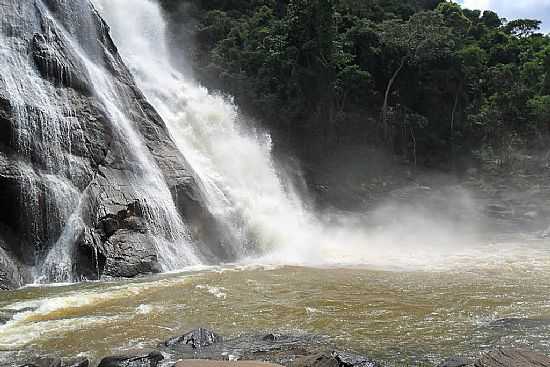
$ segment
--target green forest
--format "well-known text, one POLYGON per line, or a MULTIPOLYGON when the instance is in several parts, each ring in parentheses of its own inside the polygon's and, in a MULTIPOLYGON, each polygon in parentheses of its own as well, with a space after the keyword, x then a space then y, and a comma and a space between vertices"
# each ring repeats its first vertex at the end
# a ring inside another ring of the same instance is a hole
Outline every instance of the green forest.
POLYGON ((550 38, 540 32, 540 21, 531 19, 505 20, 492 11, 466 10, 456 3, 438 0, 163 0, 163 5, 171 19, 174 40, 187 55, 198 79, 208 87, 234 97, 236 103, 245 114, 259 121, 271 131, 277 142, 291 148, 306 161, 321 160, 326 153, 343 145, 371 145, 385 150, 411 164, 435 168, 462 169, 486 156, 506 165, 512 158, 512 152, 520 150, 536 151, 547 147, 550 123, 550 38))

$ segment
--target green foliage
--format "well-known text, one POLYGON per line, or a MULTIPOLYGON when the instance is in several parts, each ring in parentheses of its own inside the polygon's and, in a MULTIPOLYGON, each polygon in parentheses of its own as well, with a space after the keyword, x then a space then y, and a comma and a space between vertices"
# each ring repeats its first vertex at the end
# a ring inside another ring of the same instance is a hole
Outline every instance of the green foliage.
POLYGON ((543 96, 536 96, 530 99, 527 104, 531 114, 531 127, 536 133, 541 134, 547 133, 550 128, 550 95, 545 95, 543 96))
POLYGON ((550 115, 550 37, 537 33, 541 24, 538 20, 522 19, 507 22, 491 11, 468 10, 451 1, 436 0, 162 0, 175 25, 184 20, 194 26, 174 29, 187 35, 181 39, 194 39, 193 64, 199 78, 205 83, 233 96, 244 111, 265 122, 278 138, 290 142, 300 150, 313 150, 316 158, 336 144, 352 140, 380 144, 412 160, 429 161, 450 162, 457 148, 470 153, 484 148, 499 152, 510 146, 510 140, 533 147, 547 140, 550 115), (385 116, 382 124, 378 123, 381 113, 385 116))
POLYGON ((517 19, 519 20, 514 20, 506 24, 507 25, 503 28, 508 32, 518 37, 525 37, 529 36, 533 34, 540 29, 541 21, 537 20, 525 19, 517 19))

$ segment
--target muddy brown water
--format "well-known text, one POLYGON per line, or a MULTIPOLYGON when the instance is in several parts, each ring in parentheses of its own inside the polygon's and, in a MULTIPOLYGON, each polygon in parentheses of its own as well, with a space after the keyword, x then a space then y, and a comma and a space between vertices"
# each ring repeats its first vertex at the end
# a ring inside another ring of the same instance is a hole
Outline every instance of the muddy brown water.
POLYGON ((228 337, 244 334, 273 331, 325 335, 337 347, 364 353, 381 360, 410 363, 431 362, 435 363, 448 356, 460 354, 472 355, 482 350, 499 345, 527 347, 550 354, 550 245, 544 242, 514 247, 508 255, 495 253, 486 259, 479 255, 457 259, 443 267, 401 270, 374 269, 367 267, 331 267, 323 268, 246 265, 207 268, 126 281, 97 282, 52 286, 34 286, 0 294, 0 313, 14 313, 12 320, 0 327, 0 361, 13 361, 31 353, 51 353, 61 356, 86 356, 97 362, 102 356, 131 352, 156 346, 158 342, 198 326, 207 326, 228 337))

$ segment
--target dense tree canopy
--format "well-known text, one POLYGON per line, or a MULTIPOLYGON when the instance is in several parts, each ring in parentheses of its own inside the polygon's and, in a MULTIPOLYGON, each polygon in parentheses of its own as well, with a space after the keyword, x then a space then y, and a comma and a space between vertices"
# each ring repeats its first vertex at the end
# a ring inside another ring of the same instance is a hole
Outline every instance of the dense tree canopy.
POLYGON ((427 165, 446 165, 457 162, 458 157, 474 157, 484 153, 505 160, 510 150, 520 147, 540 148, 547 144, 550 124, 550 37, 539 33, 540 21, 528 19, 506 21, 493 12, 462 9, 457 3, 436 0, 162 0, 175 25, 185 22, 185 27, 174 27, 180 34, 178 40, 193 41, 192 62, 199 78, 209 86, 234 96, 243 110, 267 124, 281 141, 289 142, 309 159, 322 159, 322 153, 340 144, 374 144, 388 149, 411 162, 427 165))

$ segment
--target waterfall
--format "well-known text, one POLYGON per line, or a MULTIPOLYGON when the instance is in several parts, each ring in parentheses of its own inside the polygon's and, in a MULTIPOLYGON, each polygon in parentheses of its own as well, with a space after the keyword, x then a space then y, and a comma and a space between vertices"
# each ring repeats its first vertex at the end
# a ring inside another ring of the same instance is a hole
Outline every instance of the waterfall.
MULTIPOLYGON (((0 8, 3 30, 0 34, 0 60, 1 80, 6 94, 3 97, 10 101, 14 117, 16 135, 11 137, 18 152, 22 158, 17 168, 22 179, 19 189, 19 200, 23 205, 21 212, 12 214, 21 216, 21 222, 26 223, 26 228, 22 229, 24 239, 33 245, 37 258, 42 258, 62 232, 66 222, 77 207, 79 193, 70 181, 72 166, 79 164, 70 153, 70 147, 65 146, 72 133, 80 128, 78 119, 72 114, 67 94, 62 93, 56 94, 53 87, 41 77, 36 69, 29 61, 26 46, 12 37, 6 27, 20 28, 22 32, 33 32, 35 25, 26 21, 20 13, 17 18, 11 13, 4 13, 3 9, 9 9, 6 4, 0 8), (13 24, 5 24, 9 20, 13 24), (68 154, 63 153, 68 149, 68 154)), ((69 262, 64 258, 57 258, 58 264, 69 262)), ((22 12, 29 11, 23 7, 22 12)))
MULTIPOLYGON (((31 267, 36 281, 72 281, 81 276, 130 276, 160 270, 175 270, 204 262, 234 260, 275 263, 407 265, 416 262, 426 264, 447 256, 464 247, 464 232, 475 228, 467 223, 462 227, 426 207, 391 205, 374 212, 373 219, 360 215, 320 215, 311 210, 273 159, 271 137, 266 131, 251 127, 230 98, 211 93, 185 72, 172 65, 166 37, 167 26, 156 0, 74 0, 43 0, 29 1, 5 0, 0 7, 0 128, 11 137, 0 135, 0 184, 10 192, 0 196, 0 204, 7 204, 15 219, 4 213, 0 220, 0 243, 4 224, 18 237, 6 246, 21 267, 28 283, 27 267, 31 267), (107 34, 107 26, 96 16, 98 11, 107 22, 116 47, 107 34), (115 273, 122 262, 123 275, 115 273), (115 270, 109 274, 99 268, 115 270), (131 70, 130 75, 120 56, 131 70)), ((468 195, 458 195, 448 204, 473 208, 468 195)))
MULTIPOLYGON (((189 232, 181 218, 164 177, 138 129, 130 106, 136 97, 127 85, 115 81, 116 70, 109 70, 106 58, 116 60, 116 56, 100 44, 94 10, 88 0, 75 0, 71 5, 52 1, 21 2, 11 1, 0 6, 2 31, 0 35, 0 82, 2 99, 9 102, 13 117, 11 131, 17 132, 11 138, 17 154, 17 167, 20 197, 18 201, 23 207, 19 215, 26 228, 20 228, 23 238, 35 248, 32 257, 35 281, 74 281, 75 251, 77 240, 84 230, 84 202, 88 198, 86 183, 80 184, 93 174, 78 155, 72 152, 71 141, 80 141, 82 147, 87 147, 82 131, 81 117, 72 110, 74 94, 56 84, 77 85, 76 77, 88 79, 92 89, 89 93, 98 101, 110 124, 109 128, 122 144, 116 147, 120 151, 124 161, 120 165, 120 179, 130 199, 140 203, 143 216, 149 225, 148 234, 151 238, 163 270, 172 270, 200 262, 189 232), (29 47, 37 47, 47 55, 40 71, 35 63, 37 59, 30 57, 29 47), (81 75, 71 75, 64 62, 79 63, 75 67, 81 75), (70 53, 71 61, 62 60, 55 46, 70 53)), ((97 272, 97 248, 95 258, 97 272)))
POLYGON ((317 242, 321 232, 313 215, 308 211, 291 185, 286 184, 281 172, 277 172, 271 152, 271 139, 268 133, 244 129, 237 107, 228 99, 211 93, 171 64, 166 38, 166 25, 159 5, 151 0, 92 0, 96 7, 109 24, 113 38, 142 91, 164 119, 172 138, 201 180, 210 211, 230 228, 237 243, 232 244, 234 251, 242 258, 287 249, 285 261, 292 261, 292 251, 317 242))
MULTIPOLYGON (((237 240, 232 245, 239 258, 244 261, 302 265, 355 264, 389 267, 429 265, 445 261, 469 248, 470 237, 476 238, 476 226, 468 222, 460 225, 426 205, 401 205, 391 200, 370 213, 315 213, 307 204, 276 164, 272 155, 272 142, 269 134, 257 129, 252 129, 231 100, 209 92, 189 75, 172 65, 167 39, 167 26, 157 0, 91 0, 110 26, 112 35, 124 60, 131 70, 139 87, 164 119, 173 140, 200 178, 210 211, 223 222, 237 240)), ((449 205, 469 211, 474 207, 468 194, 454 193, 446 198, 449 205)))
MULTIPOLYGON (((190 235, 180 217, 162 173, 153 158, 143 139, 137 131, 127 111, 131 111, 130 104, 129 91, 114 83, 111 75, 93 53, 91 55, 61 24, 55 24, 70 44, 84 66, 94 87, 94 92, 103 105, 113 125, 114 132, 120 135, 126 144, 123 148, 128 160, 132 162, 131 169, 126 171, 125 180, 130 188, 130 192, 137 201, 143 204, 144 217, 152 228, 154 244, 164 271, 178 269, 187 265, 196 264, 200 262, 191 242, 190 235)), ((74 235, 63 233, 58 242, 46 259, 45 266, 47 272, 51 272, 48 268, 55 268, 59 252, 66 252, 76 240, 74 235)), ((69 222, 67 231, 71 232, 71 228, 79 228, 69 222)), ((50 20, 55 23, 53 16, 50 20)))

